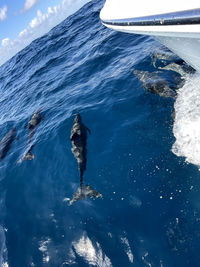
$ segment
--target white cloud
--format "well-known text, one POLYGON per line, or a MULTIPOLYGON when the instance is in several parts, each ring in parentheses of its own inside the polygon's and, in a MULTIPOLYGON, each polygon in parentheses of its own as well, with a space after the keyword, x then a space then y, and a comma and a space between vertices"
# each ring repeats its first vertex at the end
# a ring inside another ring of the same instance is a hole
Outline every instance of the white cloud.
POLYGON ((24 11, 26 11, 30 9, 35 5, 36 5, 39 0, 26 0, 25 4, 24 5, 24 11))
POLYGON ((1 43, 3 48, 4 47, 5 47, 11 44, 11 40, 8 38, 4 38, 6 39, 3 39, 1 43))
POLYGON ((24 29, 24 30, 20 32, 18 36, 20 37, 18 38, 22 38, 25 37, 28 33, 27 29, 24 29))
POLYGON ((79 9, 85 4, 91 0, 63 0, 61 4, 53 7, 48 7, 47 12, 43 14, 39 9, 37 12, 37 16, 30 21, 29 25, 25 29, 20 32, 15 40, 10 40, 8 37, 1 41, 0 52, 0 66, 12 57, 18 52, 24 48, 28 45, 34 40, 44 35, 54 27, 79 9))
POLYGON ((7 10, 8 10, 7 6, 2 6, 4 7, 0 8, 0 20, 2 21, 6 19, 7 17, 7 10))

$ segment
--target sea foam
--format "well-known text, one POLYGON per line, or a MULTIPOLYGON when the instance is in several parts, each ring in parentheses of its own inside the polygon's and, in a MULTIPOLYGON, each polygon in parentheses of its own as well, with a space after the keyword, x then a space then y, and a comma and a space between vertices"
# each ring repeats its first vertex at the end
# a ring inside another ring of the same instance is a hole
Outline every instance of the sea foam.
POLYGON ((175 103, 175 119, 173 127, 173 132, 176 139, 175 143, 173 145, 172 150, 175 155, 185 157, 186 162, 194 164, 200 166, 200 75, 196 73, 192 75, 187 75, 186 82, 183 87, 178 90, 178 96, 175 103))

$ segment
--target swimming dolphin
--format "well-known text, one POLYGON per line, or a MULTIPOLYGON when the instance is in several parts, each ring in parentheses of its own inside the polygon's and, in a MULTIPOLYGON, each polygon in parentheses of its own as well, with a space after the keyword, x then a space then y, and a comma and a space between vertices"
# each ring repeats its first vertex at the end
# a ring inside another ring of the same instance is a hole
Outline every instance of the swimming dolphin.
POLYGON ((137 70, 133 70, 134 75, 137 77, 142 84, 145 89, 150 92, 154 94, 157 94, 163 97, 168 97, 175 98, 176 94, 171 88, 170 90, 168 83, 163 78, 159 77, 160 72, 159 71, 155 72, 141 71, 137 70))
POLYGON ((16 129, 15 127, 11 129, 3 138, 0 143, 0 161, 6 156, 8 152, 11 147, 12 144, 16 137, 16 129))
POLYGON ((192 74, 196 71, 193 68, 185 63, 180 64, 173 62, 163 67, 159 67, 159 69, 164 70, 171 71, 175 73, 173 74, 179 74, 177 75, 172 75, 175 77, 176 89, 182 88, 185 83, 187 78, 189 74, 192 74))
POLYGON ((32 150, 34 146, 34 144, 32 144, 32 139, 35 133, 37 127, 41 121, 42 121, 43 117, 41 113, 41 109, 37 109, 39 110, 35 111, 27 125, 26 124, 25 128, 28 128, 28 139, 26 147, 26 150, 24 154, 20 160, 17 162, 20 163, 25 160, 30 160, 34 159, 34 153, 33 155, 32 150))
POLYGON ((157 51, 150 54, 151 59, 152 63, 152 64, 156 69, 157 67, 157 62, 158 60, 158 65, 162 64, 166 65, 170 63, 169 62, 177 60, 177 56, 172 53, 173 52, 167 51, 159 50, 161 51, 157 51))
POLYGON ((70 139, 72 143, 72 152, 77 160, 80 177, 80 187, 73 197, 69 204, 71 205, 74 202, 78 200, 89 198, 95 198, 103 196, 98 192, 95 190, 89 185, 84 186, 83 183, 83 175, 86 169, 87 159, 87 132, 91 133, 91 132, 82 122, 82 120, 80 114, 78 113, 75 118, 74 121, 71 131, 70 139))
POLYGON ((28 143, 30 143, 32 138, 35 133, 36 128, 39 124, 42 121, 43 117, 41 113, 41 109, 38 109, 32 116, 30 120, 26 126, 28 128, 29 132, 28 139, 28 143))
POLYGON ((173 62, 174 63, 171 63, 163 67, 159 67, 159 69, 165 70, 169 70, 175 72, 179 74, 184 78, 185 77, 188 72, 189 74, 189 70, 188 70, 185 68, 183 67, 186 65, 180 65, 173 62))
POLYGON ((78 164, 78 167, 80 175, 80 179, 83 179, 83 175, 85 170, 86 170, 87 156, 87 132, 91 133, 89 129, 82 123, 82 120, 80 114, 77 114, 74 120, 74 123, 72 127, 71 132, 70 139, 72 143, 72 152, 77 160, 78 164))

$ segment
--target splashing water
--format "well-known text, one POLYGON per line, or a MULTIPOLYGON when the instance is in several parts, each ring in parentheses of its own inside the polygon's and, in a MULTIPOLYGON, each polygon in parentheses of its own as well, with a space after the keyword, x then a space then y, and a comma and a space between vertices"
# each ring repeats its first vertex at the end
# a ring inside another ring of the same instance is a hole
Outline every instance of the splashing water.
POLYGON ((188 75, 185 85, 179 89, 177 99, 175 103, 175 120, 173 128, 173 132, 176 140, 172 148, 173 153, 177 155, 177 156, 181 156, 185 157, 187 162, 200 166, 200 74, 195 74, 193 75, 188 75))

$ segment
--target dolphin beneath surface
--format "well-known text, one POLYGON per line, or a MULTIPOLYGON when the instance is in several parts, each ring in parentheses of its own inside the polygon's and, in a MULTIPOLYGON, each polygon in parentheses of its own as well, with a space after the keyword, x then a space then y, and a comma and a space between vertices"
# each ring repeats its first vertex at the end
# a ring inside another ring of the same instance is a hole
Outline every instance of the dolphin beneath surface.
POLYGON ((19 163, 26 160, 30 160, 34 159, 34 153, 33 155, 32 150, 34 146, 34 144, 32 144, 32 139, 35 133, 37 127, 41 121, 42 121, 43 117, 41 113, 41 109, 37 109, 39 110, 35 111, 27 125, 26 124, 25 128, 28 128, 28 139, 26 147, 26 150, 22 157, 18 162, 19 163))
POLYGON ((26 126, 27 129, 28 127, 29 132, 28 139, 28 143, 30 143, 32 138, 35 133, 36 128, 39 124, 42 121, 43 117, 41 113, 41 109, 38 109, 32 116, 30 120, 26 126))
POLYGON ((80 175, 80 179, 83 179, 83 175, 85 170, 86 170, 87 156, 87 132, 91 133, 89 129, 82 123, 82 120, 80 114, 77 114, 74 120, 74 122, 71 131, 70 139, 72 143, 72 152, 77 160, 78 164, 78 167, 80 175))
POLYGON ((95 198, 102 197, 102 196, 99 192, 94 189, 89 185, 83 185, 83 175, 86 169, 87 159, 87 132, 91 133, 89 129, 82 123, 82 120, 80 114, 76 114, 73 125, 71 131, 70 139, 72 143, 72 152, 77 160, 80 177, 80 186, 78 190, 73 196, 72 200, 69 203, 69 205, 72 205, 75 201, 84 199, 89 198, 95 198))
POLYGON ((0 142, 0 161, 6 156, 8 152, 11 147, 12 144, 16 137, 16 129, 15 127, 11 129, 3 138, 0 142))
POLYGON ((168 97, 173 98, 175 98, 176 94, 171 88, 170 90, 168 83, 162 78, 158 76, 159 72, 159 71, 151 73, 152 72, 145 71, 133 70, 134 75, 137 77, 142 84, 146 90, 154 94, 160 95, 160 96, 168 98, 168 97))

